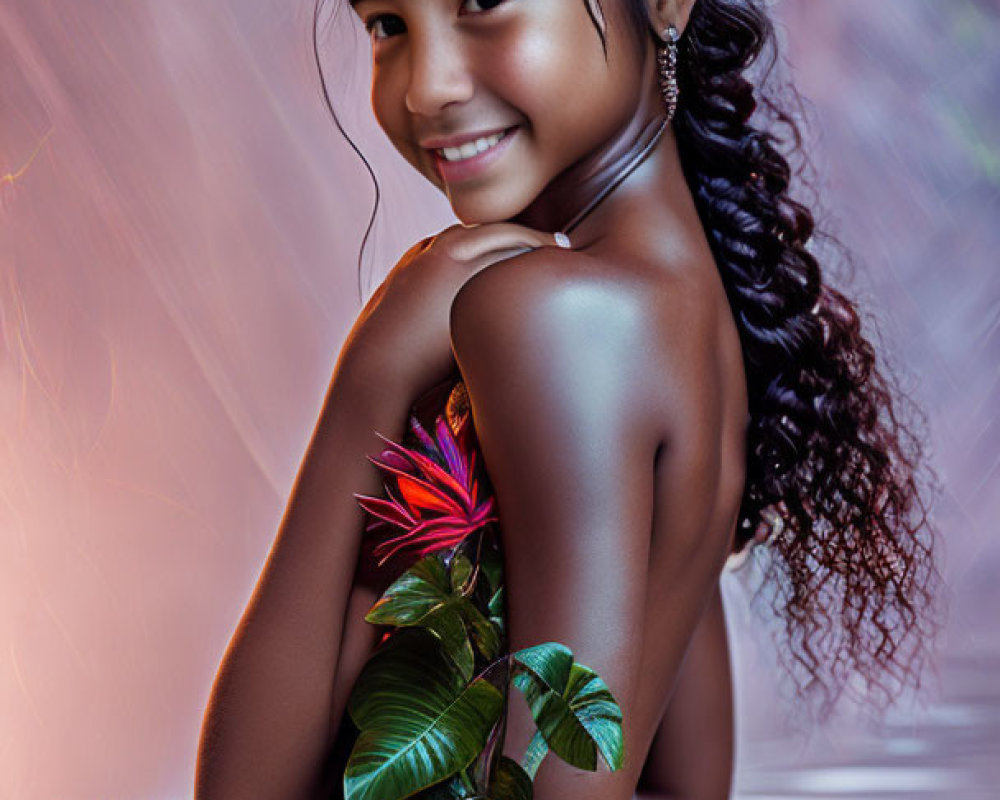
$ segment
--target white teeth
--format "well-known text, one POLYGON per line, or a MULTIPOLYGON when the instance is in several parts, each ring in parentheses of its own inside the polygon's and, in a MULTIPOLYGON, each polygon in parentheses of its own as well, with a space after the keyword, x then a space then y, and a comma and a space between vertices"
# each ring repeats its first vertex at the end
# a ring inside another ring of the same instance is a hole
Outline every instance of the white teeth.
POLYGON ((480 153, 494 146, 504 137, 505 133, 501 132, 491 136, 479 138, 472 142, 468 142, 458 147, 449 147, 441 148, 436 150, 444 159, 450 162, 467 159, 480 153))

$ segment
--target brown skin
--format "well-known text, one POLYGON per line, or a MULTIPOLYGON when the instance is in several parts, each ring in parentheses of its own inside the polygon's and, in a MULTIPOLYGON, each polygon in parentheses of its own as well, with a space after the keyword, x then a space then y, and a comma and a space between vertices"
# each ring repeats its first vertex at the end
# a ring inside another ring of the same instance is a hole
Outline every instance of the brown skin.
MULTIPOLYGON (((352 493, 378 494, 380 478, 365 457, 382 449, 372 430, 399 439, 411 401, 451 373, 465 379, 487 470, 496 490, 504 536, 511 647, 561 640, 605 679, 624 710, 627 762, 620 772, 580 773, 550 754, 535 777, 537 800, 631 798, 637 786, 647 797, 728 798, 733 756, 731 684, 718 577, 730 548, 743 484, 747 401, 740 344, 721 283, 682 175, 674 138, 669 128, 651 155, 574 230, 572 252, 551 247, 551 231, 564 224, 655 131, 662 116, 651 35, 638 55, 618 2, 606 0, 609 63, 585 9, 575 0, 507 0, 488 11, 458 13, 452 0, 361 0, 359 15, 391 14, 394 35, 374 48, 373 110, 396 149, 449 196, 458 218, 475 228, 453 227, 408 252, 365 308, 346 343, 270 556, 214 685, 199 752, 196 798, 309 798, 322 796, 323 763, 344 712, 347 695, 379 634, 361 618, 385 584, 356 572, 363 519, 352 493), (445 186, 420 142, 425 138, 519 123, 518 139, 483 177, 445 186)), ((512 701, 505 752, 520 758, 533 728, 522 700, 512 701)), ((659 31, 671 20, 682 31, 692 2, 649 3, 659 31)))
POLYGON ((505 223, 467 229, 458 224, 413 246, 399 261, 359 315, 340 353, 321 412, 269 557, 220 667, 203 724, 196 773, 195 798, 309 798, 322 796, 323 766, 353 681, 376 639, 377 630, 361 619, 393 576, 360 569, 356 575, 364 519, 353 493, 375 495, 381 491, 380 478, 366 457, 380 453, 383 445, 373 432, 400 439, 412 399, 455 371, 447 324, 450 303, 465 280, 480 269, 527 248, 555 249, 552 235, 505 223))

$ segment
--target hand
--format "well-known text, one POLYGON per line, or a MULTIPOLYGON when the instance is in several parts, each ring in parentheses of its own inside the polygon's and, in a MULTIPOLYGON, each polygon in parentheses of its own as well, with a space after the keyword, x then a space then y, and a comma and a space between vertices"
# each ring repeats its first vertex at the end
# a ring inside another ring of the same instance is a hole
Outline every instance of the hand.
POLYGON ((358 356, 385 379, 384 390, 406 392, 413 398, 449 377, 456 368, 451 348, 448 311, 457 292, 468 279, 485 267, 528 251, 548 246, 570 246, 567 239, 560 245, 556 235, 512 223, 489 223, 472 227, 456 224, 415 244, 400 259, 366 305, 349 337, 348 343, 364 349, 358 356))
MULTIPOLYGON (((486 266, 524 252, 546 246, 570 247, 569 239, 562 233, 551 234, 513 223, 491 223, 467 228, 457 223, 431 239, 430 245, 444 247, 453 260, 473 268, 472 274, 486 266)), ((466 274, 464 280, 472 275, 466 274)))

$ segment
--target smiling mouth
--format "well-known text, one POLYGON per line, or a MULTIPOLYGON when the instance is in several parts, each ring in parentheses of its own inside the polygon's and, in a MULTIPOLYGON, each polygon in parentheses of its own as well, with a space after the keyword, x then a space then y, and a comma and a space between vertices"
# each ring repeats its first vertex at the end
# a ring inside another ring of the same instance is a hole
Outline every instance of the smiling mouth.
POLYGON ((503 131, 489 136, 483 137, 456 147, 435 148, 431 151, 442 160, 448 163, 455 163, 468 160, 492 149, 511 133, 518 126, 514 126, 503 131))
POLYGON ((443 184, 450 185, 461 183, 481 177, 488 171, 493 163, 499 160, 515 138, 521 126, 516 125, 499 133, 483 137, 456 147, 436 148, 426 150, 432 157, 437 174, 443 184))

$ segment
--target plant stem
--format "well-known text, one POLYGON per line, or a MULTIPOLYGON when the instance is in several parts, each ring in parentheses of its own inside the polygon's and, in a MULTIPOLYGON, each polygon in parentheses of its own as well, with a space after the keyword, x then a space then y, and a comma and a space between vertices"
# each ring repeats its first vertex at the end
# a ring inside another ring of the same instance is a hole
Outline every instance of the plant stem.
POLYGON ((468 774, 467 768, 463 768, 459 773, 460 778, 463 784, 470 792, 477 793, 477 789, 474 783, 468 774))

